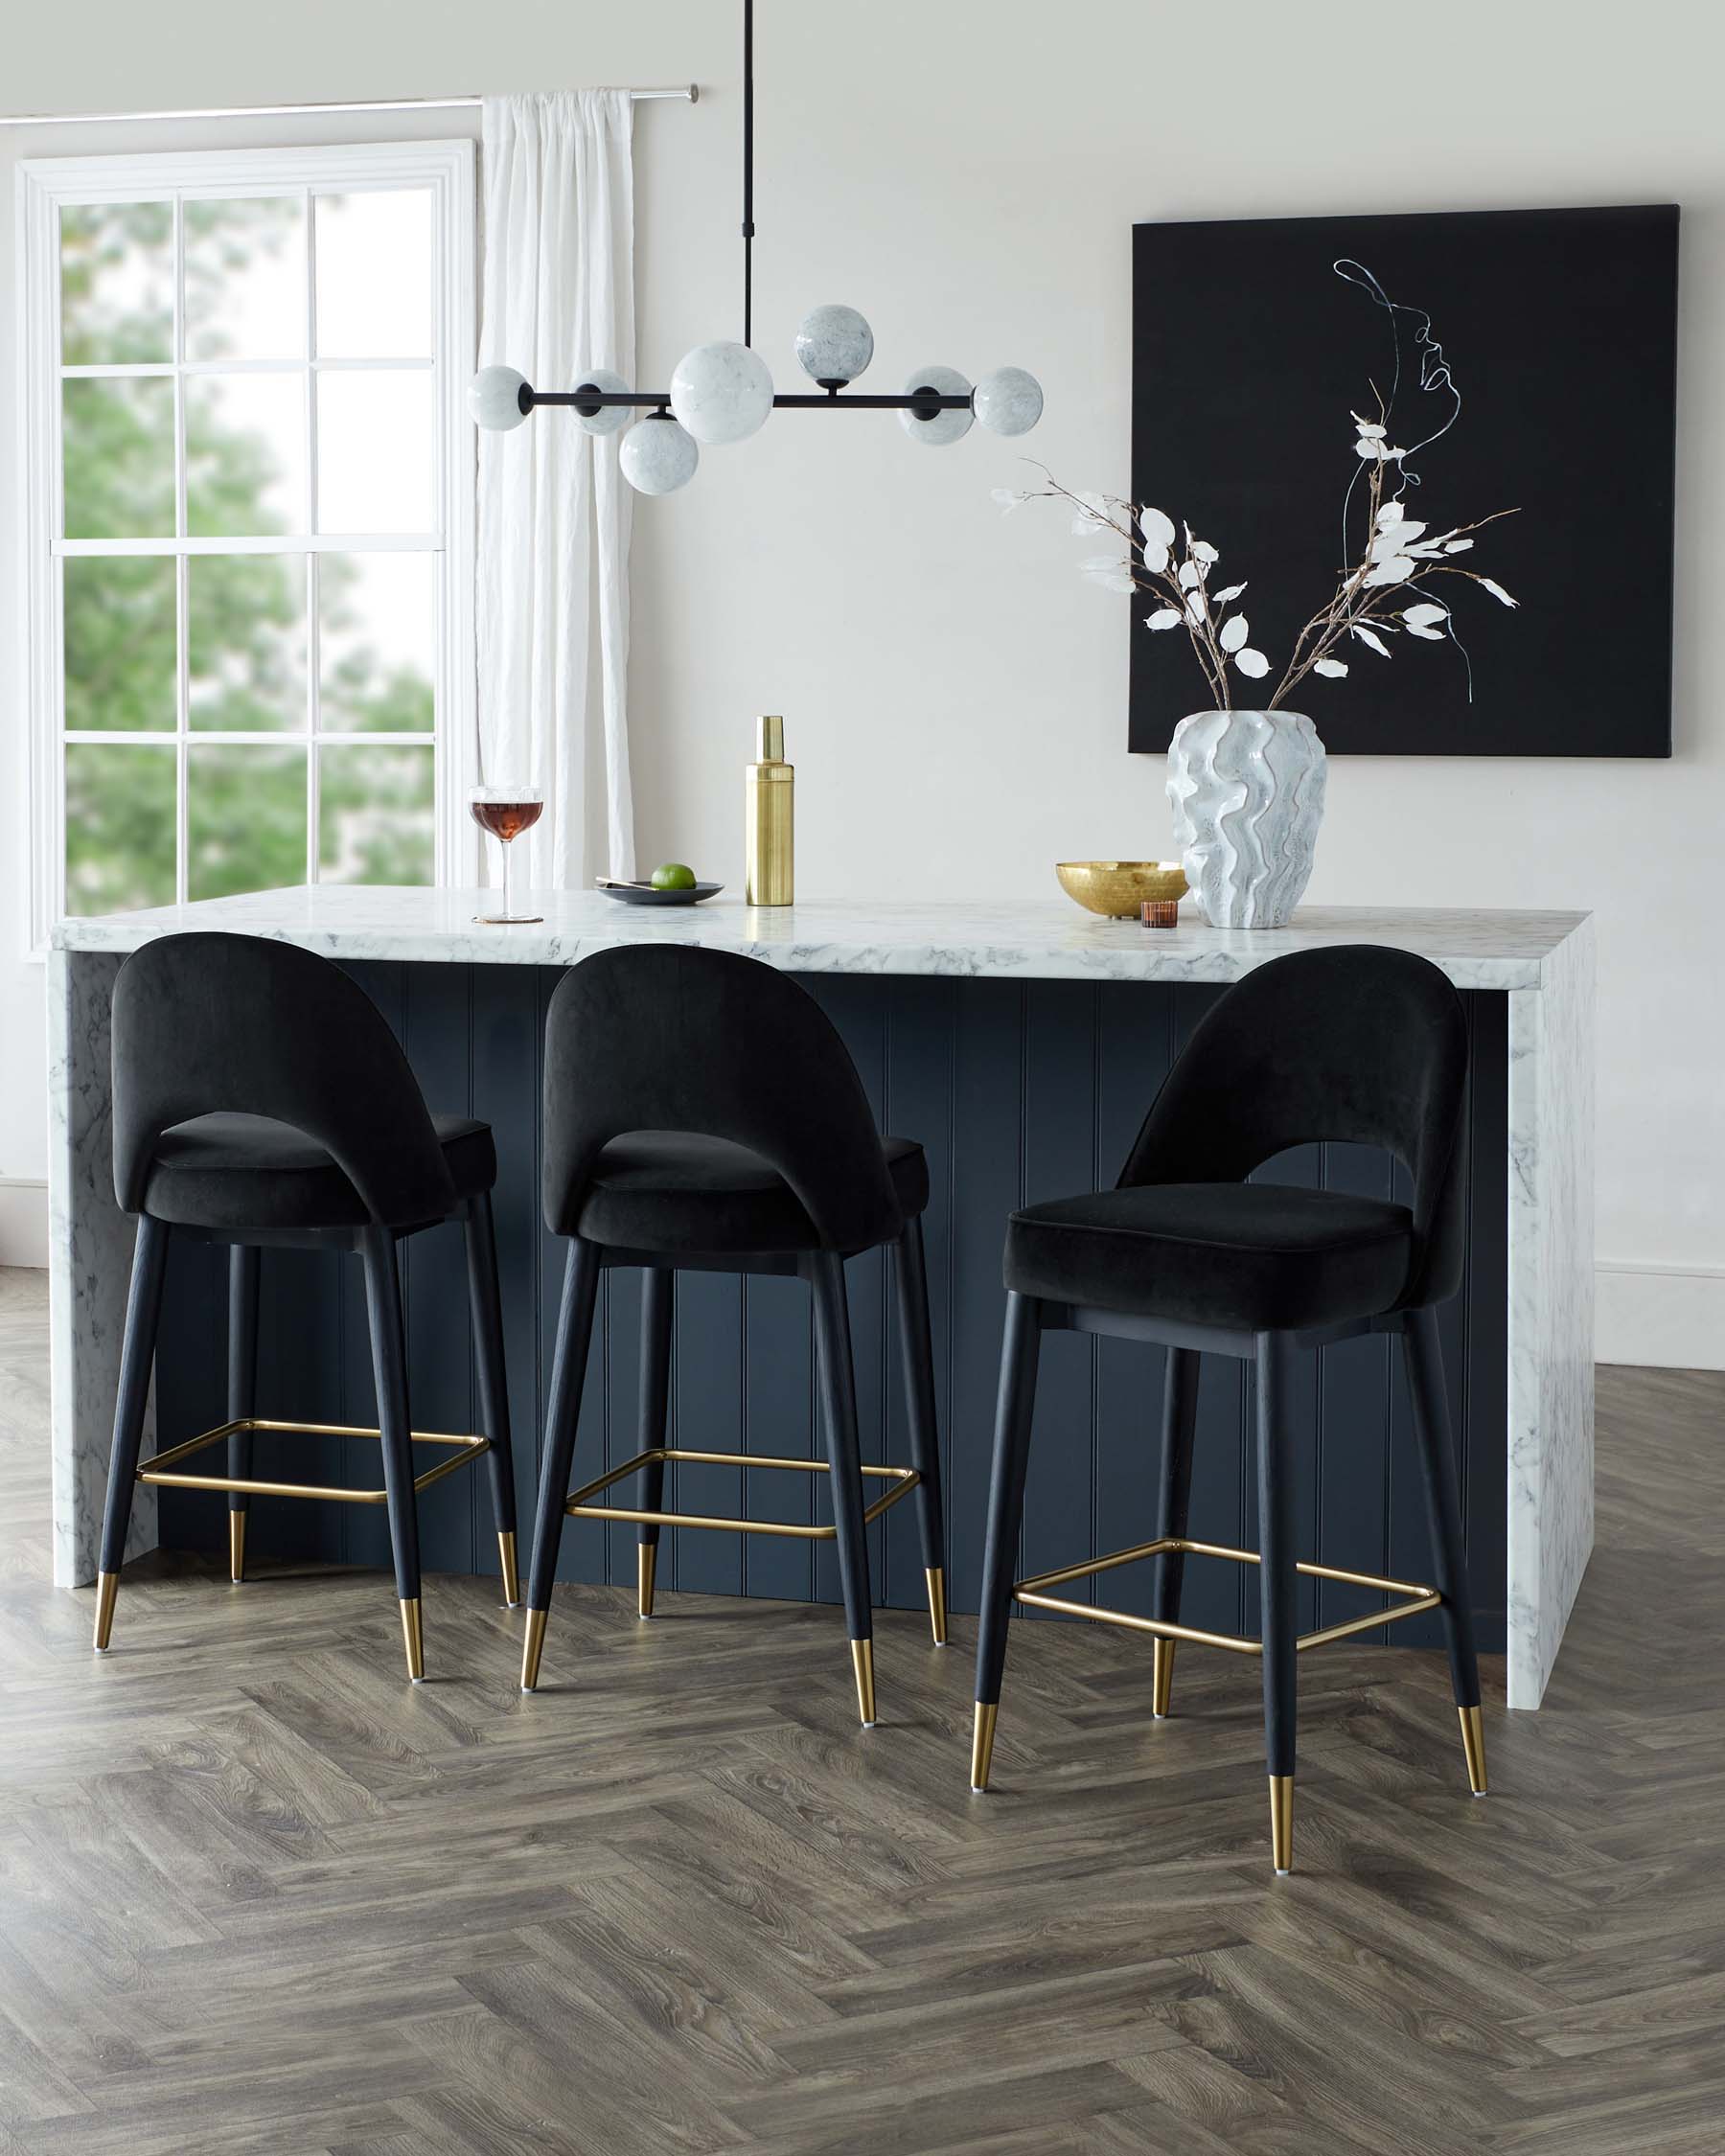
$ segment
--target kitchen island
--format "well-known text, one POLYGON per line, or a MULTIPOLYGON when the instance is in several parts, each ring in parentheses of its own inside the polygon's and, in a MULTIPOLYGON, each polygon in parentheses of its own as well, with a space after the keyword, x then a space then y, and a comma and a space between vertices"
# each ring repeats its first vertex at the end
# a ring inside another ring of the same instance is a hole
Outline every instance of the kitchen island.
MULTIPOLYGON (((928 1242, 954 1612, 976 1608, 1001 1316, 1000 1252, 1006 1214, 1018 1204, 1112 1183, 1143 1112, 1192 1025, 1226 984, 1283 951, 1365 942, 1421 952, 1461 990, 1470 1029, 1466 1279, 1441 1319, 1483 1649, 1506 1654, 1508 1705, 1538 1707, 1593 1541, 1593 932, 1586 914, 1305 908, 1281 931, 1213 931, 1186 906, 1172 931, 1092 918, 1064 901, 815 904, 755 911, 724 895, 697 908, 632 908, 591 893, 535 893, 543 924, 504 928, 475 923, 486 893, 328 886, 284 890, 59 925, 49 961, 55 1578, 69 1587, 93 1579, 132 1235, 112 1196, 109 1002, 123 956, 152 937, 191 928, 269 935, 329 955, 356 975, 396 1027, 433 1109, 489 1118, 500 1157, 496 1204, 518 1493, 530 1520, 562 1250, 540 1225, 538 1181, 542 1013, 562 969, 610 944, 670 940, 743 952, 802 977, 850 1044, 883 1127, 924 1143, 932 1172, 928 1242)), ((1024 1571, 1064 1564, 1150 1534, 1161 1351, 1069 1335, 1046 1343, 1024 1533, 1024 1571)), ((1302 1555, 1351 1570, 1417 1578, 1427 1565, 1422 1506, 1391 1341, 1375 1336, 1322 1350, 1300 1395, 1302 1555)), ((704 1449, 806 1456, 814 1446, 812 1357, 798 1282, 713 1274, 678 1283, 671 1442, 704 1449)), ((372 1418, 360 1290, 338 1254, 283 1250, 264 1253, 258 1411, 282 1419, 363 1424, 372 1418)), ((223 1421, 223 1252, 191 1245, 171 1264, 149 1452, 223 1421)), ((415 1426, 475 1429, 460 1237, 449 1229, 402 1246, 415 1426)), ((1250 1374, 1210 1358, 1201 1398, 1191 1531, 1208 1540, 1255 1545, 1250 1374)), ((836 1595, 830 1548, 789 1538, 668 1534, 661 1588, 825 1600, 836 1595)), ((579 1481, 635 1452, 635 1276, 608 1273, 575 1457, 579 1481)), ((848 1267, 865 1457, 906 1456, 883 1260, 874 1252, 848 1267)), ((382 1527, 368 1506, 256 1500, 248 1547, 257 1560, 381 1563, 382 1527)), ((459 1476, 425 1493, 421 1543, 428 1571, 495 1569, 482 1490, 459 1476)), ((682 1464, 675 1504, 709 1514, 800 1520, 812 1494, 726 1467, 682 1464)), ((225 1548, 224 1499, 140 1487, 128 1548, 225 1548)), ((1368 1148, 1314 1144, 1279 1157, 1266 1178, 1393 1198, 1403 1171, 1368 1148)), ((376 1469, 338 1438, 284 1437, 260 1446, 259 1474, 343 1487, 376 1469)), ((894 1510, 870 1528, 877 1601, 916 1607, 924 1590, 912 1524, 894 1510)), ((564 1538, 565 1576, 633 1581, 632 1529, 575 1520, 564 1538)), ((1253 1630, 1244 1568, 1198 1564, 1187 1574, 1189 1622, 1253 1630)), ((1377 1606, 1363 1589, 1303 1580, 1302 1630, 1377 1606)), ((1114 1607, 1148 1607, 1141 1566, 1110 1579, 1114 1607)), ((1395 1628, 1398 1645, 1437 1639, 1418 1617, 1395 1628)))

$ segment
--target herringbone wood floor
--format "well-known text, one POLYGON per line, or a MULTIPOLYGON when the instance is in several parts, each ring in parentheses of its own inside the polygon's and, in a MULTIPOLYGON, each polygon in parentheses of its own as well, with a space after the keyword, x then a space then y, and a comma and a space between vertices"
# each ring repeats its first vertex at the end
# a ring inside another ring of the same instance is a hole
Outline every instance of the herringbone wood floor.
POLYGON ((1017 1634, 989 1798, 967 1794, 971 1626, 941 1655, 911 1617, 880 1620, 881 1728, 860 1733, 838 1611, 670 1597, 648 1628, 613 1590, 561 1592, 539 1696, 518 1693, 518 1625, 475 1580, 427 1584, 428 1687, 403 1684, 395 1600, 381 1574, 268 1577, 237 1591, 204 1568, 154 1558, 127 1573, 110 1659, 90 1656, 91 1597, 49 1588, 44 1292, 36 1274, 0 1276, 0 2154, 485 2156, 519 2151, 822 2153, 1351 2151, 1715 2155, 1725 2147, 1725 1682, 1719 1650, 1725 1525, 1724 1377, 1606 1371, 1600 1392, 1600 1540, 1546 1710, 1508 1722, 1493 1665, 1486 1724, 1495 1793, 1471 1803, 1439 1658, 1343 1645, 1304 1661, 1297 1877, 1269 1877, 1255 1663, 1184 1650, 1172 1722, 1151 1723, 1146 1643, 1091 1626, 1026 1624, 1017 1634))

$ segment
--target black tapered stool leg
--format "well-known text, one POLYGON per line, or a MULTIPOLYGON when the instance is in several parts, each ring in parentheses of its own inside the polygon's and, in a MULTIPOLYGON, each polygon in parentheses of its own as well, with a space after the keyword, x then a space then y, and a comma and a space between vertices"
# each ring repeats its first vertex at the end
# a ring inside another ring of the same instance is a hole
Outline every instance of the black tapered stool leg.
POLYGON ((989 1501, 978 1631, 975 1717, 970 1780, 974 1791, 987 1788, 1008 1635, 1040 1353, 1041 1320, 1034 1298, 1010 1292, 1007 1298, 989 1501))
POLYGON ((1270 1793, 1274 1865, 1278 1875, 1291 1871, 1294 1778, 1296 1770, 1298 1591, 1294 1480, 1288 1452, 1290 1423, 1288 1402, 1292 1344, 1284 1334, 1270 1332, 1256 1336, 1258 1492, 1259 1496, 1261 1631, 1267 1761, 1270 1793))
POLYGON ((862 1725, 870 1729, 876 1722, 872 1633, 872 1607, 850 1328, 842 1258, 835 1252, 817 1252, 808 1266, 814 1300, 818 1369, 839 1563, 862 1725))
POLYGON ((915 1497, 933 1641, 940 1646, 947 1642, 947 1610, 940 1462, 924 1244, 920 1217, 908 1222, 897 1242, 894 1266, 910 1460, 919 1479, 915 1497))
POLYGON ((527 1597, 527 1615, 520 1686, 525 1693, 536 1688, 563 1528, 601 1267, 599 1246, 577 1236, 569 1244, 557 1328, 527 1597))
MULTIPOLYGON (((253 1246, 234 1245, 229 1253, 227 1360, 227 1417, 231 1423, 255 1416, 260 1264, 261 1250, 253 1246)), ((230 1578, 236 1583, 243 1582, 249 1497, 245 1492, 229 1492, 230 1578)), ((227 1473, 231 1479, 247 1479, 252 1475, 253 1434, 249 1429, 232 1432, 227 1439, 227 1473)))
POLYGON ((129 1286, 99 1564, 95 1647, 101 1653, 108 1648, 120 1572, 123 1565, 158 1328, 170 1231, 169 1226, 147 1215, 139 1215, 129 1286))
POLYGON ((425 1682, 417 1510, 398 1258, 395 1240, 389 1229, 374 1226, 363 1231, 362 1246, 370 1337, 390 1533, 408 1673, 413 1684, 425 1682))
POLYGON ((1487 1786, 1470 1586, 1453 1437, 1436 1312, 1427 1306, 1409 1312, 1402 1338, 1412 1403, 1414 1427, 1422 1466, 1437 1586, 1441 1595, 1454 1697, 1460 1718, 1470 1787, 1475 1796, 1484 1795, 1487 1786))
MULTIPOLYGON (((1193 1450, 1201 1363, 1199 1352, 1170 1347, 1166 1353, 1156 1539, 1183 1539, 1187 1535, 1193 1450)), ((1163 1552, 1156 1559, 1152 1615, 1161 1622, 1180 1621, 1184 1562, 1184 1552, 1163 1552)), ((1160 1720, 1171 1711, 1171 1688, 1176 1640, 1156 1637, 1153 1651, 1153 1714, 1160 1720)))
POLYGON ((503 1605, 515 1609, 519 1604, 514 1473, 494 1225, 490 1192, 481 1192, 467 1201, 464 1225, 473 1345, 481 1411, 491 1449, 486 1456, 499 1551, 503 1605))
MULTIPOLYGON (((648 1268, 643 1275, 640 1340, 638 1451, 654 1451, 665 1445, 668 1421, 675 1272, 668 1268, 648 1268)), ((658 1523, 640 1523, 637 1539, 637 1615, 643 1621, 653 1617, 659 1532, 658 1523)), ((664 1461, 656 1458, 646 1461, 638 1472, 636 1509, 656 1512, 663 1509, 664 1461)))

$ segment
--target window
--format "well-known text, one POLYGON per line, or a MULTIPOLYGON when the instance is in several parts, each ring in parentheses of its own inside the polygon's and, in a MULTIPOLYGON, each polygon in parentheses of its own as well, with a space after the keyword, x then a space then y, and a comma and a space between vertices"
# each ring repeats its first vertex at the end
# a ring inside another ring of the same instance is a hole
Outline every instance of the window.
POLYGON ((471 718, 472 446, 461 399, 472 345, 472 152, 467 142, 36 161, 25 165, 26 533, 37 941, 57 914, 121 910, 307 882, 429 883, 453 858, 471 718))

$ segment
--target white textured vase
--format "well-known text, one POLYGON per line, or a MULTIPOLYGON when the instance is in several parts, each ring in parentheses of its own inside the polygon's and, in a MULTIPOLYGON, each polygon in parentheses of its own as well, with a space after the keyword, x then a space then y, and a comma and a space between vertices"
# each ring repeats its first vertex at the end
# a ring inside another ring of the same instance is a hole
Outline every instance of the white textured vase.
POLYGON ((1326 753, 1310 719, 1287 711, 1211 711, 1188 715, 1177 727, 1169 748, 1167 791, 1187 883, 1209 923, 1216 928, 1263 929, 1286 925, 1309 880, 1324 803, 1326 753))

